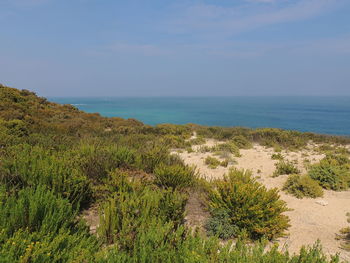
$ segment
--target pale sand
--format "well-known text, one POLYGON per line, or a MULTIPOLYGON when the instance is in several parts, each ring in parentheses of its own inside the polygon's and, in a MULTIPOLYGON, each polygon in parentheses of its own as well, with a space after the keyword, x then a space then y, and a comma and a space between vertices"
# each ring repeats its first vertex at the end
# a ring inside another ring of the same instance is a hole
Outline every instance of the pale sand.
MULTIPOLYGON (((313 245, 318 238, 320 240, 325 252, 331 254, 339 253, 342 259, 350 261, 350 253, 339 248, 342 241, 335 240, 336 235, 340 229, 348 226, 346 213, 350 211, 350 191, 339 192, 329 191, 325 191, 324 198, 312 199, 298 199, 281 191, 280 192, 281 199, 287 202, 288 207, 294 210, 285 213, 290 219, 291 226, 288 231, 288 236, 278 240, 281 247, 288 246, 288 250, 292 253, 298 252, 302 245, 313 245), (317 200, 323 200, 329 204, 325 206, 316 203, 317 200)), ((220 166, 215 169, 208 168, 204 161, 207 156, 212 155, 212 153, 202 153, 198 152, 188 153, 187 152, 177 153, 183 159, 186 164, 195 165, 201 175, 209 180, 220 178, 232 167, 248 169, 252 171, 255 177, 268 188, 276 187, 280 190, 288 176, 284 175, 274 178, 270 177, 275 170, 275 164, 277 161, 271 159, 271 155, 274 153, 273 149, 263 147, 259 145, 254 145, 253 149, 241 150, 241 157, 234 157, 237 163, 226 168, 220 166)), ((317 162, 325 156, 313 150, 315 146, 311 144, 308 149, 300 152, 281 152, 285 159, 292 161, 297 161, 297 167, 303 172, 307 171, 304 165, 304 158, 309 159, 311 164, 317 162)), ((207 140, 206 146, 212 146, 219 142, 212 140, 207 140)), ((200 146, 194 146, 193 149, 198 150, 200 146)))

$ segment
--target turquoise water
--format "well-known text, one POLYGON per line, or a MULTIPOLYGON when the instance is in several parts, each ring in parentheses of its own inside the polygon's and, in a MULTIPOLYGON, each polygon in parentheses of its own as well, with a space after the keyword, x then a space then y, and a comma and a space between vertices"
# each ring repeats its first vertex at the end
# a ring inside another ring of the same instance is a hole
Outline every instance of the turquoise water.
POLYGON ((104 116, 110 117, 114 116, 126 118, 135 118, 147 124, 153 125, 161 123, 172 123, 179 124, 194 123, 203 125, 218 126, 241 126, 254 128, 259 127, 272 127, 329 134, 346 135, 350 135, 350 97, 211 97, 181 98, 167 97, 145 98, 78 98, 50 98, 50 100, 60 103, 71 104, 84 111, 89 112, 97 112, 104 116))

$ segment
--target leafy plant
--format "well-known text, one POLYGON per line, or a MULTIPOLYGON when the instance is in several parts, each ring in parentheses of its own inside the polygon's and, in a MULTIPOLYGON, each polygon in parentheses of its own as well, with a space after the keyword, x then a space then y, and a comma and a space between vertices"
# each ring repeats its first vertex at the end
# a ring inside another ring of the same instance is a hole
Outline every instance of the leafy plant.
POLYGON ((298 198, 309 197, 314 198, 323 196, 323 191, 322 187, 318 184, 318 182, 314 180, 307 175, 296 175, 294 174, 289 176, 282 189, 298 198))
POLYGON ((109 243, 116 243, 126 249, 131 249, 134 243, 135 236, 139 233, 147 229, 152 225, 157 224, 164 224, 167 222, 173 222, 173 227, 180 224, 183 220, 184 216, 184 208, 186 201, 186 196, 177 192, 165 190, 159 190, 146 187, 139 189, 132 186, 126 188, 122 188, 109 200, 102 206, 100 213, 100 225, 98 229, 99 235, 104 242, 109 243))
POLYGON ((180 189, 184 189, 193 186, 196 180, 197 175, 193 167, 176 164, 177 165, 166 165, 162 164, 156 168, 154 172, 155 179, 155 183, 160 186, 167 188, 180 189))
POLYGON ((232 223, 229 213, 224 209, 214 209, 211 213, 212 216, 208 219, 205 225, 208 235, 212 236, 216 236, 222 239, 227 239, 232 238, 238 235, 240 230, 238 229, 240 228, 233 224, 232 223))
POLYGON ((211 149, 212 152, 221 151, 226 151, 232 154, 236 157, 241 157, 239 149, 235 143, 231 142, 227 142, 225 143, 221 143, 214 146, 211 149))
POLYGON ((35 187, 39 185, 44 186, 58 194, 60 194, 64 197, 69 199, 74 205, 81 203, 88 202, 91 194, 90 184, 88 180, 70 156, 70 152, 57 153, 44 149, 41 147, 32 147, 29 145, 22 145, 11 149, 8 154, 7 157, 3 158, 3 163, 0 172, 0 181, 8 187, 15 187, 20 188, 31 187, 35 187))
POLYGON ((341 190, 346 190, 350 185, 350 167, 343 159, 331 158, 328 156, 317 164, 311 166, 308 173, 311 178, 319 182, 322 187, 326 189, 330 189, 338 191, 341 190))
POLYGON ((233 143, 240 149, 248 149, 252 148, 253 145, 252 144, 247 138, 242 135, 237 135, 232 138, 233 143))
POLYGON ((255 239, 265 237, 269 239, 282 235, 289 226, 289 219, 282 213, 288 210, 285 202, 279 199, 278 190, 274 189, 268 190, 254 179, 250 171, 241 171, 233 169, 229 173, 223 180, 218 180, 214 182, 214 188, 209 193, 209 206, 212 210, 221 209, 226 211, 230 218, 230 223, 234 226, 238 227, 241 231, 245 230, 250 238, 255 239))
POLYGON ((76 214, 68 200, 62 199, 55 196, 52 192, 48 191, 45 187, 40 186, 36 189, 26 188, 18 192, 18 195, 11 195, 1 202, 0 203, 0 214, 2 215, 0 218, 0 229, 5 229, 7 235, 11 236, 13 234, 18 230, 23 229, 27 229, 32 232, 55 233, 60 229, 69 227, 73 224, 76 214))
POLYGON ((226 160, 221 161, 220 166, 227 167, 229 163, 229 160, 226 159, 226 160))
POLYGON ((283 161, 283 160, 275 164, 276 168, 275 172, 274 172, 273 176, 276 177, 280 175, 298 174, 300 171, 296 168, 292 162, 288 161, 283 161))
POLYGON ((272 153, 271 159, 274 160, 284 160, 284 158, 282 154, 281 153, 277 153, 277 155, 275 152, 273 155, 272 153))
POLYGON ((201 137, 196 137, 198 138, 194 138, 190 140, 191 145, 201 145, 206 143, 206 142, 205 138, 201 137))
POLYGON ((217 158, 211 156, 207 156, 205 160, 205 164, 209 166, 209 168, 214 169, 218 167, 221 163, 217 158))

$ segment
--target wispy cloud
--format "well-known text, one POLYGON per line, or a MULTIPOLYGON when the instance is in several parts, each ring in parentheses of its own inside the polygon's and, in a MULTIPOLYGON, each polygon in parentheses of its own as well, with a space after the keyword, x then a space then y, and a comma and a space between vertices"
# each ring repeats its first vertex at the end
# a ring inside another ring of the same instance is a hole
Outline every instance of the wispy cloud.
POLYGON ((271 25, 304 20, 316 17, 341 6, 344 0, 242 0, 239 5, 233 5, 229 7, 219 5, 193 4, 177 7, 175 13, 156 22, 163 26, 156 28, 162 33, 166 32, 170 37, 169 39, 182 40, 166 43, 158 43, 152 39, 147 39, 146 44, 126 41, 120 41, 103 47, 99 50, 104 54, 132 54, 138 56, 147 56, 151 57, 160 56, 209 56, 233 58, 252 58, 272 54, 283 53, 290 54, 294 53, 313 52, 333 54, 347 54, 350 46, 349 38, 341 36, 337 38, 329 39, 290 40, 286 42, 276 40, 263 42, 255 41, 233 41, 235 35, 271 25))

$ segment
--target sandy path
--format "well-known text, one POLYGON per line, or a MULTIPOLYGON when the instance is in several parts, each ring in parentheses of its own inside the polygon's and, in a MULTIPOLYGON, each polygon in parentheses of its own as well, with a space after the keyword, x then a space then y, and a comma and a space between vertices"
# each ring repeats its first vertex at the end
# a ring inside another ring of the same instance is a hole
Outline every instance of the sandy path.
MULTIPOLYGON (((302 245, 307 245, 314 244, 317 239, 321 241, 325 252, 332 254, 339 253, 342 259, 350 261, 350 253, 338 248, 342 242, 335 240, 335 236, 341 228, 348 226, 346 215, 350 210, 350 191, 339 192, 329 191, 325 191, 324 198, 318 199, 298 199, 281 191, 280 194, 282 199, 287 202, 289 208, 294 209, 286 213, 292 222, 288 232, 288 236, 278 240, 282 247, 286 245, 291 253, 298 252, 302 245), (319 199, 329 204, 325 206, 315 203, 319 199)), ((178 153, 186 164, 195 165, 202 176, 210 180, 220 178, 226 173, 230 167, 234 167, 248 169, 252 170, 253 174, 259 178, 258 180, 268 188, 276 187, 281 189, 287 177, 283 175, 273 179, 271 176, 275 170, 275 164, 277 161, 271 159, 271 155, 274 153, 273 149, 263 147, 259 145, 254 145, 253 149, 241 150, 241 157, 234 157, 236 164, 230 165, 226 168, 220 166, 216 169, 212 169, 206 166, 204 161, 207 156, 213 156, 212 153, 202 153, 198 152, 188 153, 186 152, 178 153)), ((312 150, 312 146, 308 146, 309 149, 298 152, 281 152, 285 159, 296 162, 297 167, 303 172, 307 171, 304 164, 304 159, 308 159, 312 163, 317 162, 325 156, 312 150)), ((208 140, 206 146, 212 146, 219 142, 212 140, 208 140)), ((193 149, 198 150, 200 146, 194 146, 193 149)))

